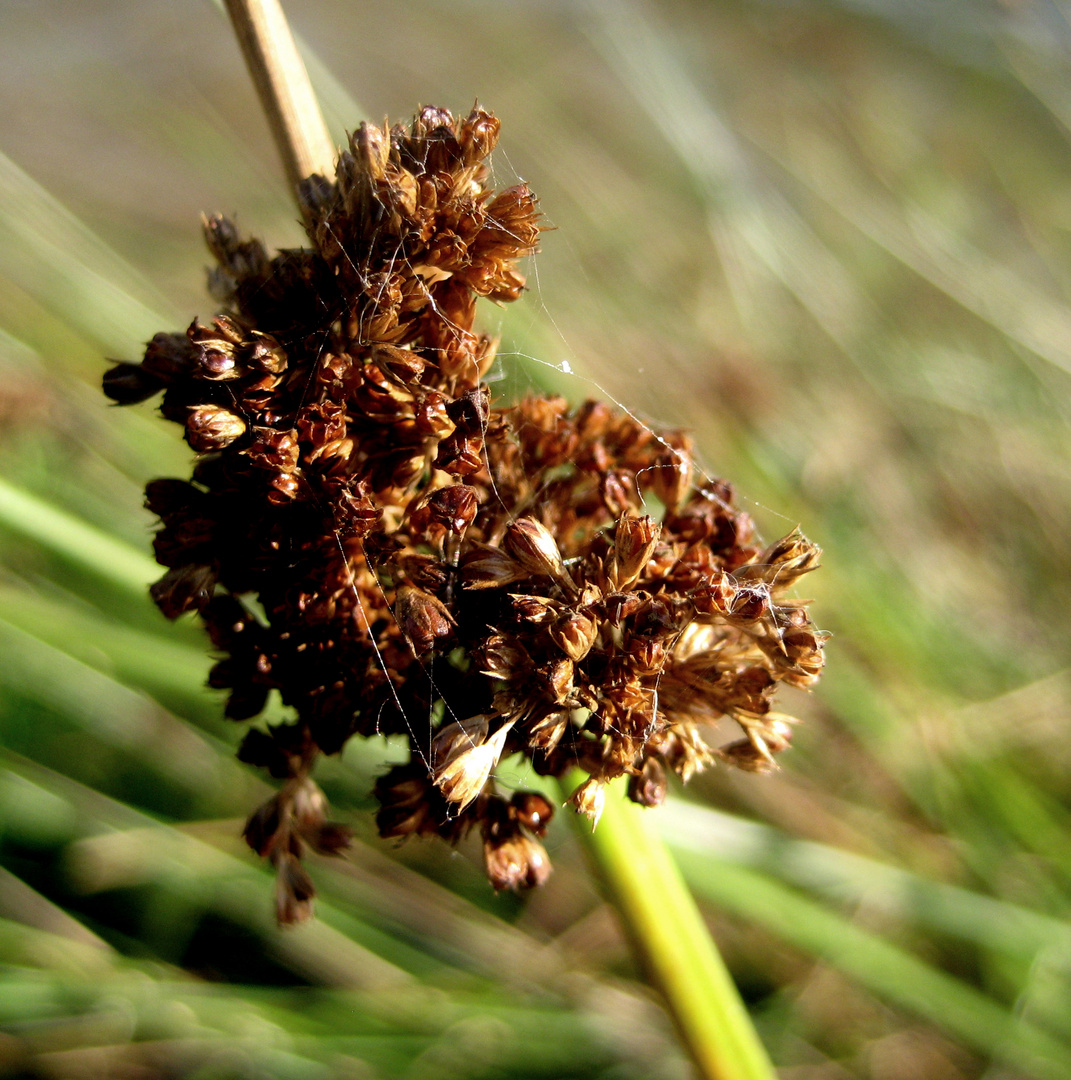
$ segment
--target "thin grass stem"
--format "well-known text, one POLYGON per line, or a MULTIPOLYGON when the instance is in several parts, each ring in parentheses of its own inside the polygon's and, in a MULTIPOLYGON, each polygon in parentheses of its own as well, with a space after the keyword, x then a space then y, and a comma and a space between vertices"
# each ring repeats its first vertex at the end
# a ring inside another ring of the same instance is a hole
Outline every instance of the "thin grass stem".
MULTIPOLYGON (((662 993, 682 1039, 704 1080, 773 1080, 775 1074, 734 983, 670 852, 644 819, 645 810, 624 798, 621 781, 612 785, 596 829, 587 828, 586 819, 577 817, 606 894, 616 909, 638 960, 662 993)), ((569 779, 574 784, 582 782, 587 775, 577 770, 569 779)))
POLYGON ((300 182, 316 172, 329 177, 333 172, 335 151, 308 75, 278 0, 225 0, 225 5, 283 161, 291 188, 295 192, 300 182))

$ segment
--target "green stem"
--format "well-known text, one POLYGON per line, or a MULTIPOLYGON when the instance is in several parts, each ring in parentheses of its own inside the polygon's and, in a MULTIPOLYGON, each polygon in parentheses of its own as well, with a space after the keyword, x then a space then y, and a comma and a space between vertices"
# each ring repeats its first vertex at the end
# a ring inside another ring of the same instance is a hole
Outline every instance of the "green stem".
MULTIPOLYGON (((603 885, 618 912, 640 962, 659 989, 703 1080, 774 1080, 774 1071, 731 977, 671 854, 645 821, 645 810, 625 799, 622 782, 613 783, 597 828, 593 832, 579 819, 603 885)), ((575 785, 587 777, 578 771, 568 778, 575 785)))

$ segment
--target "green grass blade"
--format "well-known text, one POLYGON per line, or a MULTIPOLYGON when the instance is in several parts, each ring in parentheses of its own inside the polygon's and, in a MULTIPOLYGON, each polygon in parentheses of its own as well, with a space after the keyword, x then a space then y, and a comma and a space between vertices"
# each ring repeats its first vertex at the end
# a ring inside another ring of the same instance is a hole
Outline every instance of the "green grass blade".
POLYGON ((13 486, 0 477, 0 525, 31 540, 45 549, 104 579, 123 592, 137 595, 139 602, 144 603, 149 583, 160 577, 160 569, 150 557, 31 493, 13 486))
POLYGON ((1064 1080, 1071 1072, 1071 1049, 1046 1033, 1024 1023, 990 998, 833 912, 758 873, 711 856, 682 851, 677 854, 686 877, 698 894, 830 964, 885 1000, 928 1019, 972 1047, 1008 1063, 1041 1080, 1064 1080))
POLYGON ((668 801, 657 819, 660 833, 678 857, 684 859, 717 858, 764 873, 836 903, 851 903, 901 919, 916 928, 951 935, 991 951, 1012 955, 1030 965, 1043 953, 1071 968, 1071 923, 1009 902, 924 877, 892 865, 823 844, 795 839, 772 827, 679 799, 668 801))

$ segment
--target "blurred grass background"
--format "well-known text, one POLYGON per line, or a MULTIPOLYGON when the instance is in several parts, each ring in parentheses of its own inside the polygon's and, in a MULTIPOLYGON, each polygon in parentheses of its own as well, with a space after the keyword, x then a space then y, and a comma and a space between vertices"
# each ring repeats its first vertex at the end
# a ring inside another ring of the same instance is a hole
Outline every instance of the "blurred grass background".
MULTIPOLYGON (((709 473, 731 478, 768 539, 799 524, 827 553, 808 586, 818 624, 836 633, 818 692, 785 703, 807 719, 781 772, 766 779, 711 770, 657 813, 784 1080, 1000 1080, 1071 1077, 1070 536, 1071 532, 1071 34, 1065 5, 1031 0, 580 3, 287 1, 337 139, 363 119, 404 119, 425 102, 466 111, 477 97, 504 122, 495 166, 501 182, 530 181, 551 224, 517 310, 484 312, 484 326, 504 334, 503 394, 538 388, 615 399, 651 423, 691 428, 709 473)), ((202 686, 209 662, 193 625, 167 625, 146 600, 152 520, 140 507, 145 480, 187 471, 189 451, 147 408, 109 409, 98 389, 106 358, 136 360, 150 335, 209 315, 198 214, 222 210, 275 247, 301 243, 293 208, 228 23, 209 0, 0 0, 0 766, 0 1075, 36 1077, 689 1077, 670 1025, 630 958, 565 821, 550 835, 555 877, 527 901, 491 895, 473 853, 427 844, 392 848, 373 837, 368 790, 390 747, 354 746, 319 774, 338 812, 358 829, 353 859, 314 868, 324 894, 318 923, 282 934, 270 922, 270 879, 236 839, 264 781, 231 759, 244 726, 221 721, 221 702, 202 686)))

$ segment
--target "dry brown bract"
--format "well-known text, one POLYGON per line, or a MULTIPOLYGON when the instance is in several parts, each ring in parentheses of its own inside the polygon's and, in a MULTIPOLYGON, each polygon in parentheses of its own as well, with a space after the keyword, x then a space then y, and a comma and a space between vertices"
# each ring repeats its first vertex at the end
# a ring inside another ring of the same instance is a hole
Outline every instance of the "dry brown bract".
POLYGON ((690 441, 681 433, 658 434, 594 401, 572 412, 560 398, 530 398, 511 408, 492 407, 483 377, 495 358, 495 342, 472 329, 476 298, 513 301, 524 287, 515 263, 536 250, 540 227, 535 200, 524 184, 494 194, 486 162, 498 136, 498 120, 478 107, 464 120, 428 107, 407 127, 361 126, 340 158, 334 181, 312 176, 301 192, 312 248, 268 254, 219 216, 204 223, 216 264, 210 284, 225 313, 184 333, 156 335, 140 365, 120 364, 105 375, 105 392, 124 405, 163 391, 163 416, 180 424, 198 457, 191 480, 156 480, 147 488, 147 506, 162 519, 154 551, 167 572, 152 592, 167 617, 198 610, 220 655, 209 682, 230 692, 225 713, 238 721, 257 716, 273 688, 296 714, 293 722, 247 733, 239 755, 284 781, 278 794, 251 816, 245 836, 279 868, 279 920, 298 921, 310 912, 313 887, 299 860, 305 850, 338 851, 345 831, 325 820, 324 800, 307 774, 318 753, 336 753, 353 734, 401 733, 410 739, 411 761, 380 777, 378 825, 384 837, 437 834, 452 842, 476 825, 482 834, 488 874, 496 889, 538 885, 550 870, 541 843, 552 806, 534 791, 499 795, 493 774, 499 760, 520 753, 543 775, 559 776, 577 764, 591 776, 572 796, 571 804, 597 822, 609 779, 628 775, 630 798, 649 807, 665 798, 667 769, 686 779, 715 756, 746 770, 765 771, 789 742, 791 720, 770 710, 777 682, 809 687, 821 671, 823 637, 787 590, 817 563, 818 550, 797 532, 764 549, 724 483, 693 486, 690 441), (743 738, 715 751, 703 741, 700 726, 725 715, 739 723, 743 738), (643 513, 649 494, 666 507, 659 522, 643 513), (255 616, 242 597, 256 597, 264 617, 255 616))

